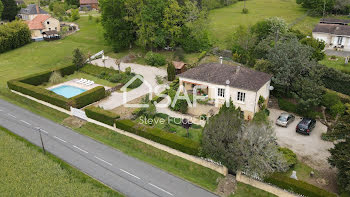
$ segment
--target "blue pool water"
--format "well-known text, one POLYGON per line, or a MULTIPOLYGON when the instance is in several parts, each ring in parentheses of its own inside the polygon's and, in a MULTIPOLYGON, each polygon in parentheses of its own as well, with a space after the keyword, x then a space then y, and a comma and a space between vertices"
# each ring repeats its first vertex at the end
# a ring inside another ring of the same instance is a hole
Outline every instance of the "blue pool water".
POLYGON ((87 90, 76 87, 67 85, 62 85, 64 86, 60 86, 52 89, 50 90, 56 93, 56 94, 61 95, 67 98, 70 98, 80 94, 86 91, 87 90))

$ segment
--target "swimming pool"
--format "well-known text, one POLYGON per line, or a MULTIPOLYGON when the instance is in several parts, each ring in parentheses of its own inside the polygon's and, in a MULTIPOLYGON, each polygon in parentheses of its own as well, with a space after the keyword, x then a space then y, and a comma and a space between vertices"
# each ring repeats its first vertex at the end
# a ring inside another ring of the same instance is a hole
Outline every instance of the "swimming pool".
POLYGON ((59 95, 61 95, 67 98, 70 98, 80 94, 86 91, 87 90, 76 87, 67 85, 63 85, 52 89, 49 89, 59 95))

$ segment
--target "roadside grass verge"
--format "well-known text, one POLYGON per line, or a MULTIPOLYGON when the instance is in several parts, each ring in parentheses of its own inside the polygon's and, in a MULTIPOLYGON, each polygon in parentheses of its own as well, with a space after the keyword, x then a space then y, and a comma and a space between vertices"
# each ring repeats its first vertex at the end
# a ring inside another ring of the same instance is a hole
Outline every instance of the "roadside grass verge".
MULTIPOLYGON (((106 128, 91 123, 87 123, 80 128, 72 128, 76 131, 111 147, 118 149, 126 154, 141 160, 152 165, 177 176, 200 186, 213 192, 216 190, 217 184, 217 179, 223 177, 222 175, 214 171, 189 161, 160 150, 131 138, 120 134, 106 128)), ((0 89, 0 98, 24 108, 37 114, 60 124, 62 124, 62 121, 69 116, 63 113, 26 98, 15 94, 5 89, 0 89)))
POLYGON ((1 179, 0 190, 2 196, 78 196, 82 194, 85 196, 112 196, 119 197, 124 196, 81 172, 60 159, 49 153, 44 155, 41 149, 22 138, 12 133, 4 128, 0 127, 0 159, 1 157, 0 174, 1 179))

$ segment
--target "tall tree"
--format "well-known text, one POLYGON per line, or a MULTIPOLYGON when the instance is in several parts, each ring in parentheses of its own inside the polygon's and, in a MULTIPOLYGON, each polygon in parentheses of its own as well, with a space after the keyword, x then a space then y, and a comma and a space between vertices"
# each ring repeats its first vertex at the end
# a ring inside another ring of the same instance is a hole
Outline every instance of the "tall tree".
POLYGON ((202 141, 203 153, 208 157, 221 162, 229 168, 229 170, 234 171, 240 170, 245 172, 250 175, 256 175, 263 177, 275 171, 283 171, 287 169, 287 165, 283 155, 279 152, 274 131, 270 126, 262 124, 257 125, 253 123, 245 123, 239 108, 237 110, 232 103, 230 107, 223 106, 218 114, 210 118, 203 131, 203 137, 202 141))
POLYGON ((105 32, 105 37, 111 44, 114 51, 117 52, 130 46, 133 42, 135 38, 133 30, 135 25, 128 19, 128 10, 125 4, 125 0, 105 0, 101 2, 101 7, 102 15, 101 13, 102 22, 105 32))
POLYGON ((78 69, 82 68, 84 65, 86 61, 84 54, 81 52, 79 48, 78 48, 74 50, 73 53, 73 63, 77 68, 78 69))
POLYGON ((167 6, 164 10, 164 16, 163 25, 167 34, 167 38, 171 47, 175 47, 181 36, 181 28, 184 24, 183 9, 181 8, 176 0, 169 0, 167 6))
POLYGON ((338 169, 337 177, 338 183, 342 190, 345 191, 350 192, 350 151, 349 153, 350 147, 350 136, 348 136, 345 141, 335 144, 334 148, 330 149, 331 156, 328 160, 330 164, 338 169))
POLYGON ((6 20, 10 21, 14 20, 17 14, 18 10, 18 8, 15 1, 13 0, 1 0, 4 8, 2 13, 1 18, 2 20, 6 20))
POLYGON ((175 80, 176 74, 176 70, 173 64, 172 63, 168 63, 167 70, 168 81, 172 81, 175 80))

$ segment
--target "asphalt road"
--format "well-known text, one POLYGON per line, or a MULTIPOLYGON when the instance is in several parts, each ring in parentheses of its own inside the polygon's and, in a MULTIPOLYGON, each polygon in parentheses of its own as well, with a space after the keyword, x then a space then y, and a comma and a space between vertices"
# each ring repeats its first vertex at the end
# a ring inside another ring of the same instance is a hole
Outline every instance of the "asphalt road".
POLYGON ((0 99, 0 124, 14 133, 26 139, 37 146, 41 146, 38 127, 42 129, 42 136, 45 149, 85 173, 127 196, 144 197, 152 197, 156 196, 165 197, 177 196, 186 197, 211 197, 216 195, 190 183, 141 161, 134 158, 130 157, 119 151, 73 131, 63 126, 46 119, 0 99))

